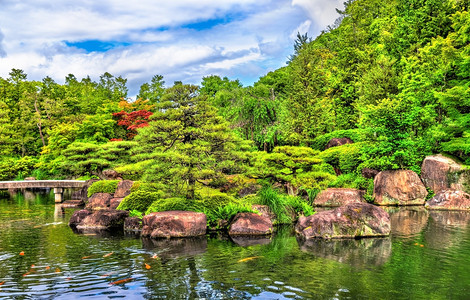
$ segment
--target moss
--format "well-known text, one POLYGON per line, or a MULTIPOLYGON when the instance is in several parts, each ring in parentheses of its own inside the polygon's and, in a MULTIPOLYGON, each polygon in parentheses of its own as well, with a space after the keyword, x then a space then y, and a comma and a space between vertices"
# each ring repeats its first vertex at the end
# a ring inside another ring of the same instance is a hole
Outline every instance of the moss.
POLYGON ((131 192, 131 194, 124 198, 117 208, 117 209, 122 210, 136 210, 142 212, 146 212, 151 204, 164 196, 164 193, 160 191, 156 192, 140 191, 134 191, 136 192, 131 192))
POLYGON ((94 194, 97 193, 113 193, 116 191, 119 181, 120 180, 100 180, 102 181, 97 181, 92 184, 88 189, 87 196, 90 197, 94 194))

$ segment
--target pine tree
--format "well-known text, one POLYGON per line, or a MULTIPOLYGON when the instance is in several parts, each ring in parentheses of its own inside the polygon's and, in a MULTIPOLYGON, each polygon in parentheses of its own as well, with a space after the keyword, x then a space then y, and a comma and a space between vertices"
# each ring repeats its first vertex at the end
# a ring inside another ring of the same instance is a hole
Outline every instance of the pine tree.
POLYGON ((232 152, 235 140, 222 117, 218 116, 215 108, 210 106, 206 96, 199 95, 197 86, 181 84, 177 84, 167 89, 157 106, 157 112, 150 119, 149 126, 139 129, 135 139, 139 145, 138 149, 135 149, 137 161, 136 166, 144 167, 143 174, 143 180, 162 183, 169 187, 173 193, 190 199, 194 199, 196 183, 206 184, 208 180, 213 179, 221 175, 223 171, 228 171, 234 167, 232 152))

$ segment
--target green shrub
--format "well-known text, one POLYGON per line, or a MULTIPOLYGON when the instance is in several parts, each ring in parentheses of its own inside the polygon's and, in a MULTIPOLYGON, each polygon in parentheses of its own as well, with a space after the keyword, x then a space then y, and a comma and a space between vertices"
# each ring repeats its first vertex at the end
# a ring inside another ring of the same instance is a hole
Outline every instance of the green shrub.
POLYGON ((267 205, 276 216, 276 220, 277 224, 287 224, 292 223, 292 219, 289 213, 289 211, 284 198, 281 194, 269 186, 264 186, 258 193, 258 204, 267 205))
POLYGON ((143 213, 137 210, 131 210, 129 213, 129 217, 137 217, 141 219, 143 218, 143 213))
POLYGON ((94 194, 97 193, 114 193, 116 190, 119 180, 103 180, 95 182, 88 188, 87 196, 90 197, 94 194))
POLYGON ((119 210, 130 210, 128 211, 136 210, 140 212, 144 212, 148 210, 149 206, 156 201, 162 198, 164 194, 161 191, 157 192, 139 191, 135 191, 123 199, 117 208, 119 210))
POLYGON ((303 199, 300 197, 285 196, 286 204, 286 205, 291 207, 296 214, 296 215, 300 215, 309 216, 314 214, 315 212, 313 207, 303 199))
POLYGON ((330 183, 329 187, 336 188, 351 188, 365 190, 367 194, 373 194, 373 179, 369 179, 365 178, 361 175, 356 173, 349 173, 347 174, 342 174, 337 177, 336 180, 330 183))
POLYGON ((230 203, 224 206, 220 206, 215 209, 211 210, 207 209, 203 209, 203 212, 206 214, 208 226, 213 228, 220 229, 219 227, 218 220, 226 220, 230 222, 237 213, 248 212, 255 212, 251 208, 251 204, 230 203))
POLYGON ((0 180, 21 180, 31 174, 34 169, 37 162, 37 159, 27 156, 18 159, 7 157, 9 158, 2 158, 0 161, 0 180))
POLYGON ((257 204, 267 205, 276 216, 275 224, 289 224, 293 222, 293 215, 298 215, 302 214, 306 216, 314 214, 314 210, 312 206, 306 201, 299 197, 295 197, 287 195, 281 193, 269 186, 265 186, 259 191, 257 198, 252 200, 257 204))
POLYGON ((173 198, 165 198, 167 199, 162 198, 154 200, 149 206, 144 214, 149 214, 155 212, 169 211, 173 210, 192 211, 201 211, 195 205, 194 201, 183 198, 173 198))
POLYGON ((328 142, 333 138, 342 138, 347 137, 354 141, 355 142, 359 140, 360 138, 360 130, 358 129, 351 129, 347 130, 339 130, 316 137, 312 142, 311 148, 322 151, 324 150, 328 142))
POLYGON ((347 144, 335 147, 330 148, 320 153, 318 157, 322 159, 327 163, 331 165, 335 168, 341 171, 346 173, 355 172, 360 164, 362 163, 361 156, 361 151, 362 143, 356 143, 354 144, 347 144))
POLYGON ((176 210, 202 212, 206 214, 208 226, 217 228, 219 219, 230 221, 238 212, 253 212, 250 203, 245 203, 219 191, 210 189, 201 189, 203 190, 198 192, 196 199, 192 200, 183 198, 163 198, 155 200, 146 210, 146 214, 149 214, 153 212, 158 212, 176 210))

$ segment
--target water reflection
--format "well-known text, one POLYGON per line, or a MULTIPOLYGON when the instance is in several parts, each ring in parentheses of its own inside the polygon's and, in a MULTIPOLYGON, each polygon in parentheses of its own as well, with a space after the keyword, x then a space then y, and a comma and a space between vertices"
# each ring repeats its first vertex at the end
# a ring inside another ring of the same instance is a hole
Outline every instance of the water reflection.
POLYGON ((465 231, 462 229, 466 229, 470 223, 470 212, 462 211, 431 211, 429 225, 425 233, 425 238, 429 246, 435 249, 444 249, 453 247, 465 241, 465 231))
POLYGON ((391 235, 396 236, 411 237, 421 233, 426 226, 428 222, 429 217, 429 213, 424 207, 420 206, 410 207, 391 207, 383 208, 388 212, 390 216, 391 226, 391 235))
POLYGON ((328 259, 351 265, 351 266, 365 268, 372 266, 377 266, 385 264, 390 258, 392 251, 392 243, 390 238, 366 238, 357 240, 353 239, 327 240, 320 239, 298 240, 300 248, 302 251, 311 253, 317 256, 328 259))
POLYGON ((233 242, 239 246, 245 247, 257 245, 265 245, 270 244, 272 240, 271 237, 263 236, 232 236, 231 239, 233 242))
POLYGON ((162 258, 175 258, 189 256, 193 256, 205 253, 207 249, 207 237, 203 236, 204 237, 186 238, 162 239, 142 238, 142 246, 145 250, 152 251, 158 253, 158 256, 162 258))

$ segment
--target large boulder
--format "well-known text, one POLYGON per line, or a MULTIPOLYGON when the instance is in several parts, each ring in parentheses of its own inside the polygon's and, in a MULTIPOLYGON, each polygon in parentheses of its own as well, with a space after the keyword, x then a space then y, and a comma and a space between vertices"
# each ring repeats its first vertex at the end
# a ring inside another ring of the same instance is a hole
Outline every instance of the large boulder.
POLYGON ((450 189, 446 190, 442 190, 436 194, 433 198, 426 202, 425 208, 432 210, 470 210, 470 195, 462 191, 458 190, 453 190, 450 189))
POLYGON ((342 137, 344 138, 332 138, 327 144, 325 148, 326 149, 328 149, 332 147, 340 146, 346 144, 352 144, 353 142, 350 138, 346 137, 342 137))
POLYGON ((125 219, 124 226, 124 230, 127 231, 140 232, 142 229, 142 221, 140 218, 136 217, 129 217, 125 219))
POLYGON ((74 191, 71 196, 72 199, 76 199, 80 200, 87 201, 88 197, 87 195, 88 189, 94 182, 99 181, 98 179, 94 179, 86 181, 86 183, 83 187, 79 189, 74 191))
POLYGON ((109 208, 112 209, 116 209, 120 204, 124 198, 112 198, 110 201, 110 203, 109 208))
POLYGON ((115 192, 114 195, 115 198, 123 198, 127 196, 131 193, 131 189, 133 185, 133 181, 129 180, 124 180, 119 182, 115 192))
POLYGON ((376 204, 381 205, 424 205, 426 197, 428 193, 425 187, 416 173, 410 170, 390 170, 381 172, 374 178, 374 200, 376 204))
POLYGON ((94 193, 88 200, 88 202, 86 206, 86 209, 93 210, 98 210, 105 209, 109 208, 111 201, 113 197, 111 194, 107 193, 94 193))
POLYGON ((315 198, 313 204, 314 206, 327 207, 337 207, 345 205, 351 203, 366 203, 363 197, 364 191, 359 190, 355 189, 339 188, 330 188, 320 192, 315 198))
POLYGON ((80 221, 76 228, 81 230, 88 229, 95 229, 99 230, 108 229, 122 229, 124 224, 125 219, 128 217, 129 213, 130 212, 122 210, 118 210, 102 209, 104 210, 99 210, 87 215, 84 219, 80 221))
POLYGON ((258 214, 262 216, 263 217, 267 217, 273 224, 276 220, 276 216, 269 207, 270 206, 265 205, 261 205, 255 204, 251 206, 251 208, 252 210, 258 212, 258 214))
POLYGON ((343 238, 372 237, 387 236, 390 234, 391 226, 389 214, 379 207, 365 203, 351 203, 333 210, 325 211, 317 213, 308 217, 300 217, 295 227, 296 234, 300 237, 307 240, 313 238, 343 238))
POLYGON ((361 171, 361 173, 363 177, 368 179, 375 178, 375 177, 379 172, 378 170, 369 168, 363 168, 361 171))
POLYGON ((425 186, 433 190, 436 194, 442 190, 451 189, 469 192, 466 188, 464 183, 469 180, 469 175, 467 171, 464 171, 461 165, 451 159, 438 154, 438 155, 429 156, 424 159, 421 169, 421 178, 425 186))
POLYGON ((272 222, 269 217, 259 215, 255 213, 238 213, 234 218, 231 223, 229 229, 229 235, 233 236, 248 235, 270 235, 273 231, 273 227, 272 222))
POLYGON ((163 212, 157 212, 144 216, 142 220, 143 223, 142 236, 146 237, 159 238, 184 237, 194 237, 203 235, 206 233, 207 221, 207 216, 203 213, 184 211, 167 211, 163 212))
POLYGON ((69 221, 69 226, 74 227, 75 227, 83 221, 84 218, 93 213, 91 211, 83 209, 84 210, 78 210, 74 212, 69 221))

